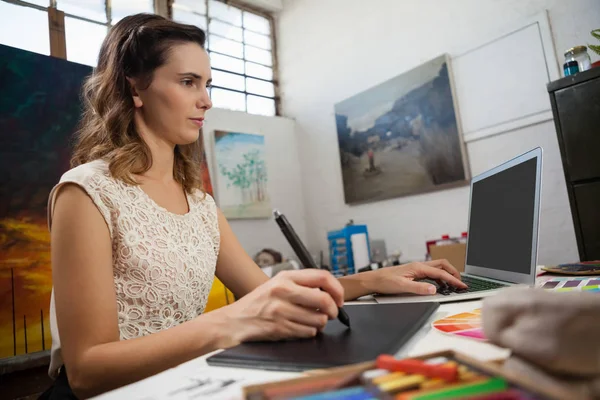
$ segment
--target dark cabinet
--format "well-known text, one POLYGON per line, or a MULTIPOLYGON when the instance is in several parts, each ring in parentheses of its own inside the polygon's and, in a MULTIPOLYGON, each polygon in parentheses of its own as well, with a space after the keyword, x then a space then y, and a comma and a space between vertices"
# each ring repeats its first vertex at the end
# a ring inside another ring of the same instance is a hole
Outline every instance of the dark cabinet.
POLYGON ((600 258, 600 181, 592 183, 576 184, 573 188, 575 200, 577 207, 583 247, 585 254, 589 260, 600 258))
POLYGON ((581 261, 600 260, 600 68, 595 68, 569 77, 563 78, 548 84, 548 91, 550 96, 567 188, 577 241, 579 254, 581 261))

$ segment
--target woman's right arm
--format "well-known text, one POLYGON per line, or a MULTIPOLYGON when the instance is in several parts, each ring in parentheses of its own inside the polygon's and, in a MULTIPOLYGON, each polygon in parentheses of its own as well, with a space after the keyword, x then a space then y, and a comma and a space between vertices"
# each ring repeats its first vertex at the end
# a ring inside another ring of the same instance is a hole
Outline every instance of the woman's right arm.
POLYGON ((330 319, 337 317, 337 305, 343 304, 343 288, 331 274, 325 271, 313 270, 282 272, 233 304, 202 315, 195 319, 161 332, 129 340, 120 341, 117 306, 113 275, 111 239, 107 225, 92 201, 78 185, 67 184, 58 192, 52 220, 51 243, 54 295, 62 355, 71 387, 79 397, 89 397, 140 380, 217 349, 228 348, 247 340, 276 339, 299 336, 312 336, 330 319))
POLYGON ((71 387, 79 397, 89 397, 142 379, 214 350, 231 346, 238 341, 228 333, 225 320, 217 314, 208 313, 196 319, 159 333, 120 342, 116 296, 114 288, 111 241, 107 225, 92 201, 81 188, 73 184, 69 184, 60 189, 55 205, 51 233, 51 244, 53 279, 56 311, 62 354, 71 387))

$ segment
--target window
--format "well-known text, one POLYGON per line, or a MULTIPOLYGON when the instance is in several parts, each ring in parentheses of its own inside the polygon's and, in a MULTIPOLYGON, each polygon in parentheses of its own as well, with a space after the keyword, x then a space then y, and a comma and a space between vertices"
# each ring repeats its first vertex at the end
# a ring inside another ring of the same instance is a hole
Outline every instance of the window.
MULTIPOLYGON (((96 67, 99 50, 109 28, 125 16, 141 12, 154 13, 154 0, 53 0, 57 8, 65 13, 65 40, 68 60, 96 67)), ((11 17, 5 18, 0 26, 0 43, 47 55, 50 55, 48 14, 47 9, 50 5, 51 0, 26 0, 22 1, 8 0, 0 0, 0 15, 11 17)))
POLYGON ((78 19, 71 17, 65 16, 65 35, 67 60, 91 66, 96 66, 101 45, 107 33, 107 27, 103 24, 97 24, 78 19))
MULTIPOLYGON (((252 11, 217 0, 169 0, 170 7, 169 12, 173 20, 202 28, 207 33, 207 46, 213 71, 213 87, 209 90, 214 106, 268 116, 276 115, 278 107, 277 84, 277 72, 274 68, 273 29, 273 19, 268 15, 252 11)), ((154 12, 154 0, 0 0, 0 15, 10 15, 0 26, 0 43, 47 55, 50 55, 49 30, 47 9, 51 4, 65 13, 65 39, 67 60, 96 67, 99 50, 109 28, 125 16, 141 12, 154 12)))
POLYGON ((49 32, 48 16, 46 12, 33 8, 20 6, 2 1, 0 1, 0 15, 3 16, 0 25, 0 44, 11 46, 46 55, 50 55, 49 32))
POLYGON ((141 12, 153 13, 154 9, 153 0, 56 0, 56 5, 58 9, 65 12, 65 35, 68 60, 96 67, 98 56, 102 42, 107 34, 108 28, 116 23, 125 16, 141 12))
POLYGON ((174 0, 171 7, 171 18, 178 22, 195 25, 203 29, 207 34, 207 48, 210 56, 213 73, 213 86, 211 90, 211 98, 214 106, 256 114, 271 116, 276 115, 276 74, 273 68, 274 60, 272 45, 273 26, 271 18, 215 0, 174 0))

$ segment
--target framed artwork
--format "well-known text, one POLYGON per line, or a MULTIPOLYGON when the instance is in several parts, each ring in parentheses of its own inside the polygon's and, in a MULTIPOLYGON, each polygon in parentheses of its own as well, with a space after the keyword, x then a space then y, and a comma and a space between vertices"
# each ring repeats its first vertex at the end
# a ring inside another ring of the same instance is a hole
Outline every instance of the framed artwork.
POLYGON ((214 155, 216 166, 214 173, 217 199, 219 206, 227 218, 234 219, 244 219, 269 218, 272 214, 271 204, 268 192, 268 181, 265 157, 265 142, 264 135, 221 131, 215 131, 215 151, 214 155))
POLYGON ((0 85, 2 94, 0 98, 0 358, 20 355, 50 349, 51 339, 49 320, 49 305, 52 286, 50 256, 50 236, 47 224, 47 203, 50 190, 59 180, 62 174, 68 170, 71 150, 70 143, 81 114, 80 92, 83 80, 93 71, 91 67, 6 46, 0 45, 0 85))
POLYGON ((459 126, 448 56, 442 55, 411 70, 358 94, 335 105, 335 114, 345 199, 346 204, 364 203, 444 189, 467 184, 470 178, 466 153, 459 126))

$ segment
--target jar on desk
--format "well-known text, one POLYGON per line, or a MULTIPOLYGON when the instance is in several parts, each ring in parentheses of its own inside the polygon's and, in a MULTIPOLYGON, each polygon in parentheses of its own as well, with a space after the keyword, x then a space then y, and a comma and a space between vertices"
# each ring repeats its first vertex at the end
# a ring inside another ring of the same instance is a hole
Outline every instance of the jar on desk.
POLYGON ((569 49, 564 53, 565 58, 565 62, 563 66, 564 74, 566 76, 572 75, 577 72, 581 72, 587 70, 591 68, 591 60, 589 55, 587 52, 587 46, 576 46, 569 49), (575 67, 575 62, 577 64, 575 67))

